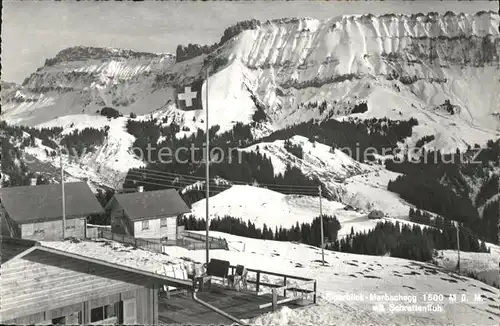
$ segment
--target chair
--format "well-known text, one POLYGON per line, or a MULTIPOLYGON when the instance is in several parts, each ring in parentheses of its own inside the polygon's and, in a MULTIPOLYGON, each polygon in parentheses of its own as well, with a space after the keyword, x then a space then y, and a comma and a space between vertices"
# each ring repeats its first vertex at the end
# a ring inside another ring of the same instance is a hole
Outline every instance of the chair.
POLYGON ((237 284, 238 286, 238 291, 242 286, 246 291, 247 287, 247 279, 246 281, 247 276, 247 272, 246 268, 242 265, 237 265, 235 270, 235 274, 231 275, 228 276, 228 282, 232 287, 236 288, 237 284))
POLYGON ((226 282, 226 279, 228 279, 229 268, 230 264, 228 261, 216 259, 211 259, 207 266, 205 263, 204 265, 206 268, 206 272, 204 277, 207 277, 210 281, 211 282, 212 277, 215 277, 222 278, 222 282, 224 286, 226 282))

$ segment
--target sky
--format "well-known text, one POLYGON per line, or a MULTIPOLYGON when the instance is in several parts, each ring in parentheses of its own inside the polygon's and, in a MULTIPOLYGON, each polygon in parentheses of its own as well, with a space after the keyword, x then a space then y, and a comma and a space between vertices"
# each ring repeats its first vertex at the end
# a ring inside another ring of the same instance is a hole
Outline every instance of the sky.
POLYGON ((264 21, 270 19, 299 16, 323 19, 345 14, 424 13, 432 11, 443 13, 449 10, 456 12, 474 13, 481 10, 489 10, 498 11, 498 2, 482 0, 471 1, 435 0, 410 1, 394 0, 381 2, 377 1, 309 1, 203 2, 120 2, 30 1, 4 0, 2 12, 2 80, 12 82, 21 82, 39 67, 43 66, 45 59, 53 57, 61 50, 73 46, 115 47, 147 52, 174 52, 178 44, 212 44, 219 41, 225 29, 239 21, 255 18, 264 21))

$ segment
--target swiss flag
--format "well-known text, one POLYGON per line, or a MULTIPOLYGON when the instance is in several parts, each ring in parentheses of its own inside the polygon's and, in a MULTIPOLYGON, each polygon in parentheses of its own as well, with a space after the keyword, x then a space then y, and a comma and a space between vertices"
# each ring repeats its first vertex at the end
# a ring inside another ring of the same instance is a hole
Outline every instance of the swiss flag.
POLYGON ((202 103, 202 94, 201 89, 202 91, 203 80, 198 80, 186 86, 177 88, 175 91, 175 96, 177 107, 178 109, 186 111, 197 110, 203 110, 202 103))

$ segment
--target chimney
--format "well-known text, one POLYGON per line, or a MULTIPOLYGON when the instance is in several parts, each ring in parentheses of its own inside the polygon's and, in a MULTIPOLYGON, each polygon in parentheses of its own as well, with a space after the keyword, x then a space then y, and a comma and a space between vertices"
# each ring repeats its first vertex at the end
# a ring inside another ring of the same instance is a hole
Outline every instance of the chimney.
POLYGON ((37 178, 31 178, 30 181, 30 185, 32 186, 36 186, 37 184, 37 178))
POLYGON ((143 192, 143 186, 138 186, 137 188, 137 192, 143 192))

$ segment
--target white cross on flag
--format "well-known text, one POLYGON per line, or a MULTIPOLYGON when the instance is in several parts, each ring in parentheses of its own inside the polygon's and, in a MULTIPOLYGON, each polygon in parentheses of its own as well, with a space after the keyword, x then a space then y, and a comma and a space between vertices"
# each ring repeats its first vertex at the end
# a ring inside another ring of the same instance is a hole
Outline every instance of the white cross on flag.
POLYGON ((202 104, 202 100, 201 91, 203 83, 202 79, 188 85, 177 88, 175 92, 176 103, 178 109, 186 111, 197 110, 203 110, 202 104))

